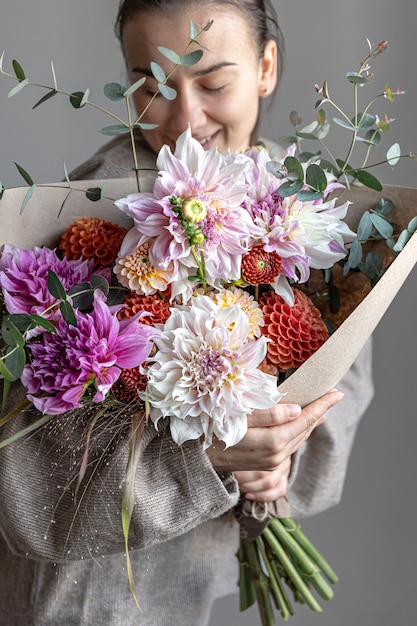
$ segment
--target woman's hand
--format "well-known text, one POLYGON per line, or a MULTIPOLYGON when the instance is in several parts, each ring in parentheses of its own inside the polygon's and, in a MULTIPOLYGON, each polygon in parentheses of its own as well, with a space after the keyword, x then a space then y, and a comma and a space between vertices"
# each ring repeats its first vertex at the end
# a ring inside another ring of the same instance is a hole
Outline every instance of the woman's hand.
POLYGON ((255 500, 259 502, 273 502, 286 495, 291 466, 291 457, 286 457, 288 458, 275 469, 270 471, 235 471, 234 475, 239 485, 240 492, 243 493, 248 500, 255 500))
POLYGON ((276 469, 288 459, 302 444, 310 435, 313 429, 326 419, 325 412, 342 399, 343 393, 336 390, 332 390, 303 409, 299 405, 280 403, 267 410, 255 410, 248 418, 248 430, 244 438, 236 445, 225 449, 223 443, 214 439, 211 447, 206 450, 214 468, 218 471, 230 471, 235 472, 243 470, 272 471, 276 469))

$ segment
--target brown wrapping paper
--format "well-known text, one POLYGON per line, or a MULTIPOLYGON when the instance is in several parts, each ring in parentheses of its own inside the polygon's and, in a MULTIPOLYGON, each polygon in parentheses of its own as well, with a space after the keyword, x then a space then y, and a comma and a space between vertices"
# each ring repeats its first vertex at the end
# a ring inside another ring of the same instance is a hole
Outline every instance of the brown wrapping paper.
MULTIPOLYGON (((322 347, 286 381, 280 385, 280 390, 286 394, 285 401, 298 403, 304 406, 335 386, 348 370, 363 346, 372 333, 417 261, 417 235, 414 235, 377 284, 360 302, 322 347)), ((0 247, 7 242, 25 248, 42 245, 55 246, 66 226, 78 218, 86 216, 96 216, 127 226, 131 225, 128 218, 113 206, 113 201, 134 191, 134 180, 130 178, 106 180, 105 199, 95 202, 88 201, 84 194, 74 190, 59 215, 61 205, 68 191, 63 184, 38 187, 21 215, 21 207, 28 188, 6 190, 0 202, 0 247)), ((394 203, 394 211, 388 218, 404 228, 410 219, 417 214, 417 189, 392 186, 386 186, 382 194, 360 187, 339 194, 340 201, 351 200, 347 221, 355 229, 364 210, 374 207, 380 197, 390 197, 394 203)), ((101 186, 103 181, 82 181, 73 184, 78 190, 101 186)), ((142 180, 142 191, 152 189, 153 178, 151 174, 142 180)))

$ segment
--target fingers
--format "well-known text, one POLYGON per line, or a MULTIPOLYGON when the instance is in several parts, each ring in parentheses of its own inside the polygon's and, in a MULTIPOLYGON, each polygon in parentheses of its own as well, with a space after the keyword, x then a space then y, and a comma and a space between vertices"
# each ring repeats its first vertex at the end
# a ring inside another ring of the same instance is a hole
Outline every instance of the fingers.
POLYGON ((262 409, 254 410, 251 415, 248 416, 248 428, 259 428, 277 426, 286 423, 291 420, 296 419, 301 413, 301 407, 296 404, 279 403, 269 409, 262 409))
POLYGON ((218 471, 265 470, 270 471, 277 468, 298 449, 309 436, 314 428, 326 419, 325 414, 327 410, 333 406, 344 396, 338 390, 333 390, 301 410, 298 405, 288 404, 278 404, 269 410, 256 411, 252 414, 247 432, 244 438, 235 446, 225 449, 224 444, 214 438, 212 446, 206 451, 214 467, 218 471))
POLYGON ((291 464, 290 458, 287 458, 279 467, 272 471, 263 471, 253 472, 247 471, 235 472, 234 475, 238 482, 241 493, 244 493, 246 498, 250 500, 255 500, 259 502, 265 502, 274 501, 286 495, 291 464))

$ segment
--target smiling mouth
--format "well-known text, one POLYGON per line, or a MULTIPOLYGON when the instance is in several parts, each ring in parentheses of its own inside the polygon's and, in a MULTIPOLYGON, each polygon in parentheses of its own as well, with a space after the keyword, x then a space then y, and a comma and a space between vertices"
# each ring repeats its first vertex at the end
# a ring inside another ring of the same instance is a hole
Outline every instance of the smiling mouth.
POLYGON ((198 142, 201 144, 199 145, 205 146, 206 144, 207 143, 213 139, 214 135, 207 135, 207 137, 203 137, 202 139, 198 139, 198 142))
POLYGON ((203 139, 199 140, 199 143, 203 146, 212 139, 213 135, 209 135, 211 136, 204 137, 203 139))

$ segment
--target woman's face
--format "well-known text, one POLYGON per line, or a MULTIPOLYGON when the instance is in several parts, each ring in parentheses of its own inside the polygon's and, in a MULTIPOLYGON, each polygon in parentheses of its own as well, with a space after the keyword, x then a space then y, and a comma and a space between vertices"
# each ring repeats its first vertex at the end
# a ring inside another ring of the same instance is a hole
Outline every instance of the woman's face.
MULTIPOLYGON (((123 31, 123 43, 130 84, 146 75, 146 83, 134 93, 134 105, 139 116, 158 87, 149 70, 151 61, 157 62, 168 75, 174 65, 158 51, 157 46, 165 46, 182 55, 189 41, 190 20, 202 27, 210 20, 214 20, 211 28, 200 36, 200 41, 205 47, 202 59, 194 66, 177 68, 167 84, 177 90, 177 99, 169 101, 158 95, 143 118, 143 122, 159 124, 156 129, 142 131, 144 138, 152 149, 157 152, 166 143, 174 150, 177 138, 190 125, 193 136, 207 149, 217 146, 220 152, 245 150, 250 144, 250 138, 257 121, 259 109, 259 98, 271 93, 276 83, 276 45, 272 40, 267 43, 263 57, 260 58, 248 24, 239 10, 229 6, 226 10, 219 6, 212 5, 208 8, 195 8, 184 15, 169 16, 161 12, 140 13, 127 22, 123 31)), ((188 51, 198 48, 194 43, 188 51)))

